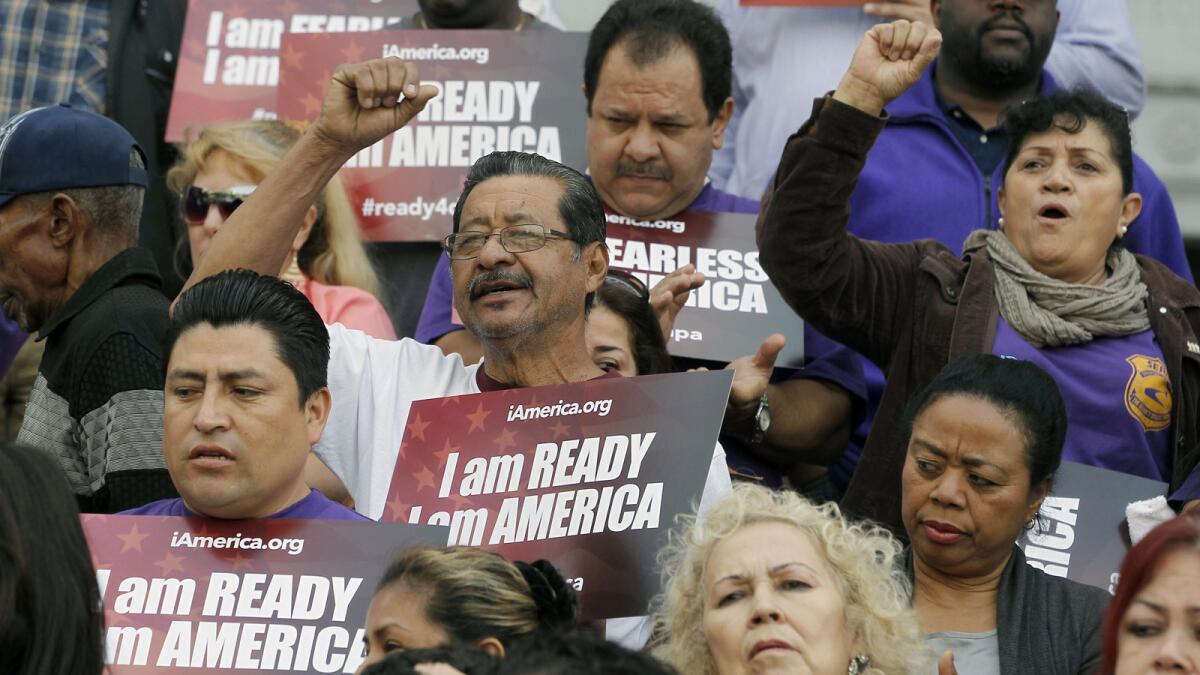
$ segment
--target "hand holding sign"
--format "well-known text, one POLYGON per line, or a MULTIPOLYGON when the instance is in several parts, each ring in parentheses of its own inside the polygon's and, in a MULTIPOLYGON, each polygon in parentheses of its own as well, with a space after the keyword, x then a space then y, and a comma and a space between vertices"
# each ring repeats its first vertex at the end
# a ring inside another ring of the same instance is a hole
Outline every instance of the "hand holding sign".
POLYGON ((439 93, 436 87, 420 84, 417 66, 396 58, 383 58, 356 64, 346 64, 338 67, 327 90, 321 112, 313 126, 314 133, 349 156, 371 145, 404 126, 423 109, 428 101, 439 93))
POLYGON ((939 31, 922 23, 900 20, 893 23, 876 25, 869 30, 857 48, 850 65, 833 95, 834 99, 874 115, 880 114, 885 106, 918 81, 925 69, 938 53, 943 38, 939 31))

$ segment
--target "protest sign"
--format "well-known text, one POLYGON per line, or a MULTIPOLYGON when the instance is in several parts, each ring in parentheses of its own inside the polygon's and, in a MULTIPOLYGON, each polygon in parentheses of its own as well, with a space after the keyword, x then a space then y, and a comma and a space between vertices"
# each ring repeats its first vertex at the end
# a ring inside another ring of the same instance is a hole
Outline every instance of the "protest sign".
POLYGON ((298 33, 335 33, 373 31, 395 23, 417 11, 416 0, 293 0, 274 2, 249 2, 245 0, 189 0, 166 135, 167 141, 183 141, 189 128, 201 128, 219 121, 247 119, 273 119, 276 115, 276 89, 282 62, 302 68, 307 55, 300 52, 281 50, 281 36, 298 33))
POLYGON ((1018 541, 1030 565, 1053 575, 1067 578, 1112 592, 1115 587, 1121 562, 1128 548, 1128 535, 1125 523, 1125 507, 1130 503, 1166 494, 1167 485, 1162 482, 1082 464, 1064 461, 1056 476, 1053 490, 1043 503, 1038 525, 1018 541))
POLYGON ((787 338, 787 344, 777 360, 777 366, 798 368, 803 365, 803 321, 784 301, 761 267, 755 235, 756 216, 752 214, 686 212, 673 218, 651 221, 640 221, 608 212, 607 217, 607 242, 610 252, 610 267, 631 271, 651 287, 669 273, 689 263, 706 276, 705 284, 692 292, 686 306, 677 316, 669 342, 669 353, 678 356, 724 362, 755 353, 763 340, 772 333, 781 331, 787 338))
POLYGON ((579 592, 584 618, 593 619, 645 614, 648 600, 659 587, 654 561, 677 514, 694 511, 708 474, 732 378, 731 371, 682 373, 631 378, 609 377, 580 383, 492 392, 415 402, 411 408, 383 520, 449 525, 451 542, 489 548, 513 560, 547 559, 555 565, 579 592))
POLYGON ((421 81, 437 86, 440 92, 413 122, 355 156, 340 173, 361 224, 364 238, 373 241, 436 241, 450 233, 453 210, 468 168, 480 157, 493 151, 512 150, 533 152, 583 171, 586 165, 584 100, 579 87, 587 34, 550 31, 525 32, 482 30, 454 31, 389 30, 375 33, 286 35, 283 40, 284 52, 303 54, 303 60, 280 65, 279 115, 290 120, 313 120, 318 113, 332 72, 341 63, 392 56, 417 64, 421 81))
POLYGON ((225 521, 200 518, 86 515, 80 516, 95 566, 105 612, 106 661, 114 675, 149 673, 283 671, 297 673, 353 673, 362 660, 362 641, 367 607, 386 566, 398 552, 415 545, 445 545, 448 529, 441 527, 339 521, 261 520, 225 521))

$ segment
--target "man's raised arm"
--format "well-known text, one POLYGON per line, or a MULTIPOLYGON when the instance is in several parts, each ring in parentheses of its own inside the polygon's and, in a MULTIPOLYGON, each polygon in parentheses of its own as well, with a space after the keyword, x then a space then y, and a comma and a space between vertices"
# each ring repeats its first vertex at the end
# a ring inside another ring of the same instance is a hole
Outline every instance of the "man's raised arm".
POLYGON ((278 274, 307 212, 332 176, 358 151, 373 144, 408 123, 438 91, 435 87, 421 84, 416 66, 394 58, 339 66, 332 77, 319 116, 284 157, 275 170, 266 176, 251 196, 231 215, 211 242, 205 256, 186 282, 184 289, 206 277, 227 269, 248 268, 263 274, 278 274))

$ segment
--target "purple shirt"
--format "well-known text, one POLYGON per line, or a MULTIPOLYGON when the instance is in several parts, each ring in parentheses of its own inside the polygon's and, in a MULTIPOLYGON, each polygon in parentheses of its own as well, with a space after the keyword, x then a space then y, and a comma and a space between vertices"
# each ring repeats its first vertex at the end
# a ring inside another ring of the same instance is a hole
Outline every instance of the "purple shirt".
POLYGON ((1172 401, 1166 366, 1151 330, 1125 337, 1100 337, 1082 345, 1038 349, 1028 344, 1000 316, 992 354, 1028 361, 1047 371, 1058 384, 1067 411, 1068 425, 1062 459, 1166 482, 1170 480, 1172 435, 1170 427, 1172 401))
MULTIPOLYGON (((281 511, 266 517, 268 519, 373 521, 369 518, 330 500, 317 490, 311 489, 309 495, 281 511)), ((181 497, 153 502, 137 508, 121 512, 117 515, 173 516, 207 517, 187 509, 181 497)))

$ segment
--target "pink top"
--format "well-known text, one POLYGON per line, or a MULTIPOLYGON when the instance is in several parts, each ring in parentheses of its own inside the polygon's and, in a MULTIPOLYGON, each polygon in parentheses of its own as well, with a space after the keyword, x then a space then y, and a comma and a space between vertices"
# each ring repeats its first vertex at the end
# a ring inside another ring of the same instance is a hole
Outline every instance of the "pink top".
POLYGON ((295 285, 312 304, 326 324, 339 323, 349 328, 359 330, 375 338, 393 340, 397 339, 390 317, 378 299, 366 291, 350 286, 333 286, 325 285, 305 277, 301 283, 295 285))

